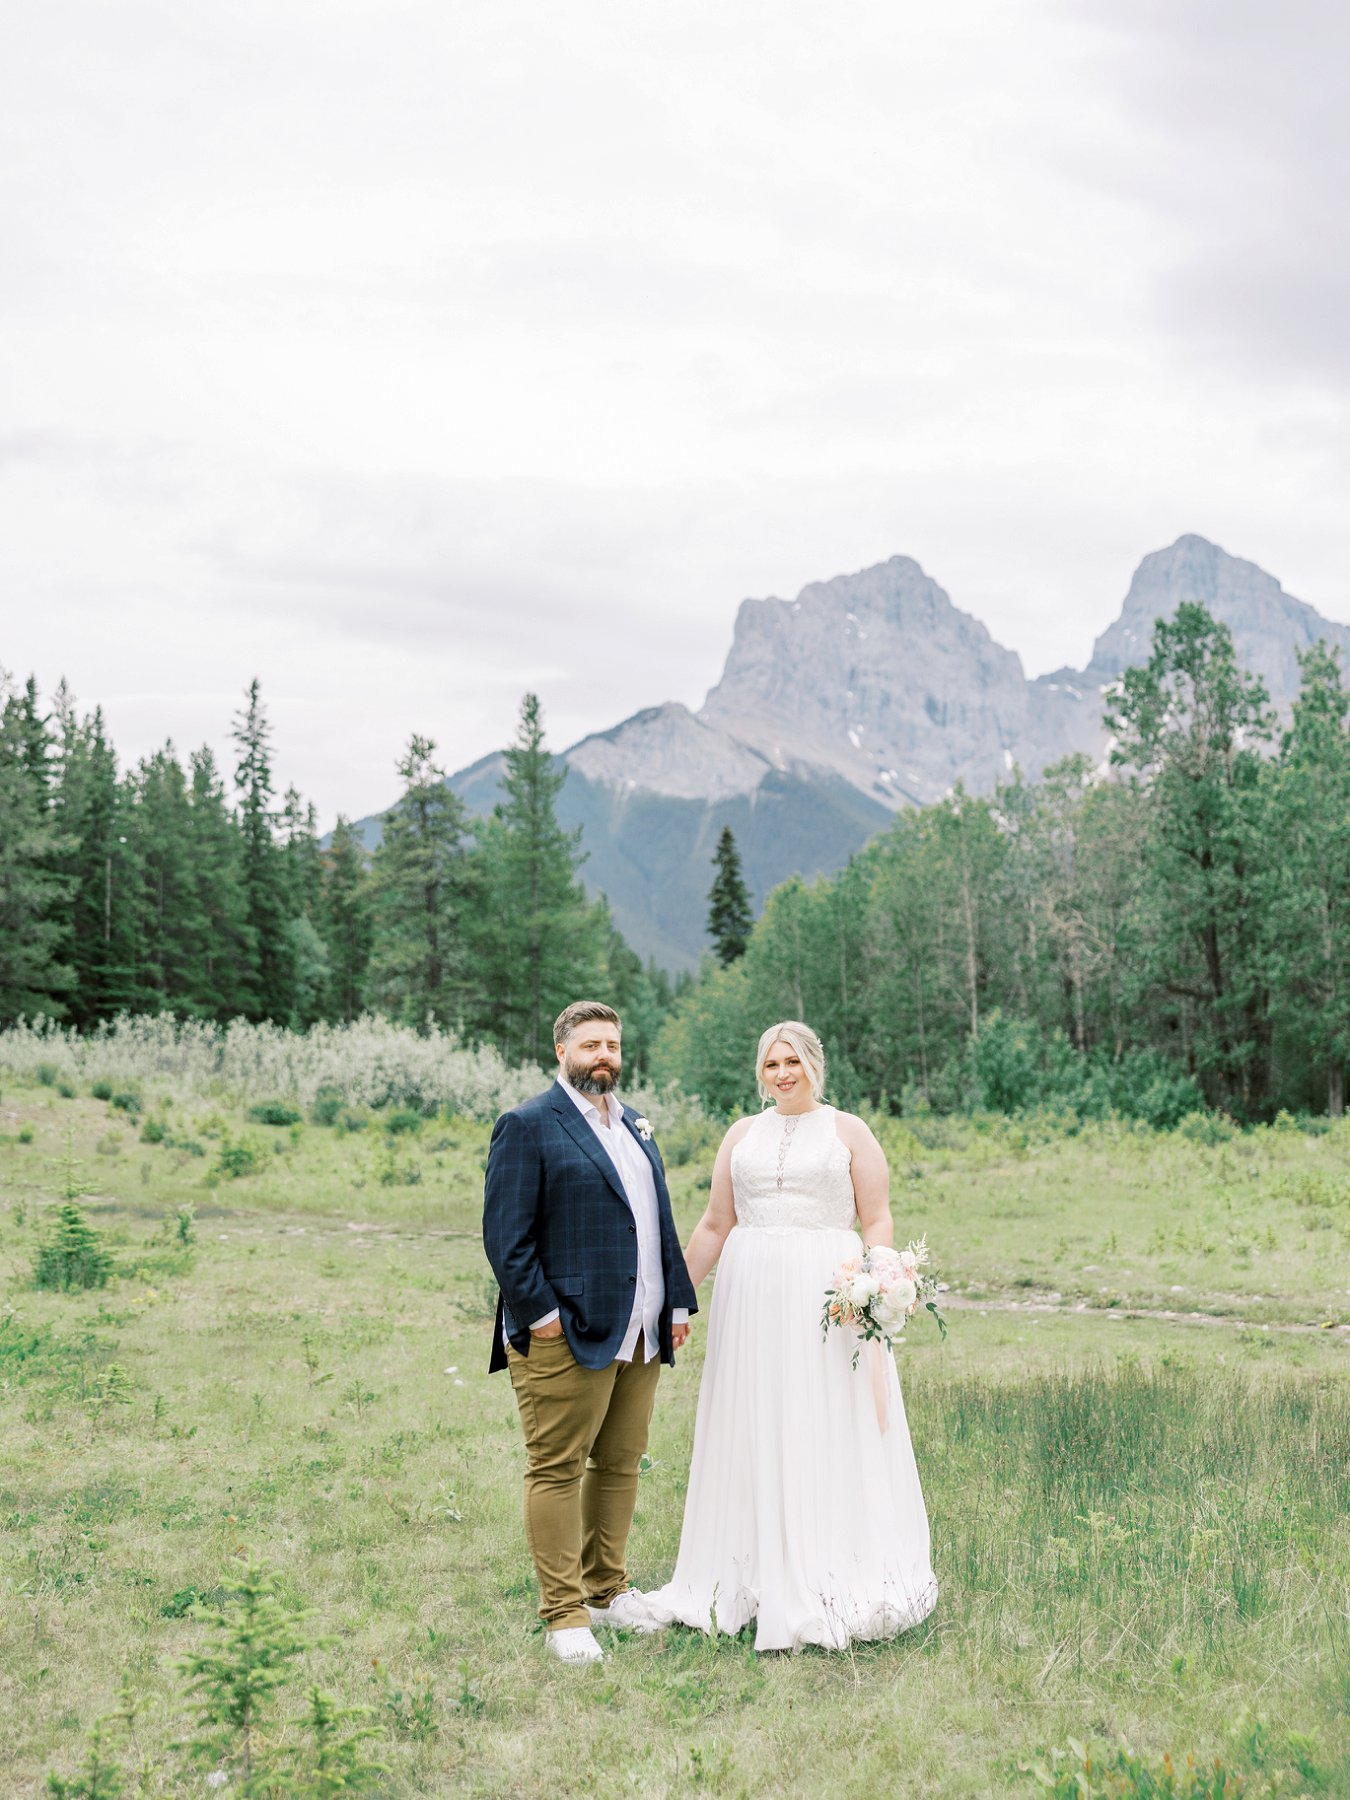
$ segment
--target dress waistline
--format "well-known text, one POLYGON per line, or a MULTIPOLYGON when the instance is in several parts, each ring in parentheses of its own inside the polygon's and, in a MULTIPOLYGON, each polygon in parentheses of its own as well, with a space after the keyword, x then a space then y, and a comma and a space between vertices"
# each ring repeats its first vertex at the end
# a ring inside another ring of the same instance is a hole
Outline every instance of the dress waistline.
POLYGON ((815 1223, 785 1223, 763 1224, 738 1220, 732 1229, 744 1231, 753 1231, 781 1235, 807 1232, 812 1234, 829 1233, 858 1237, 857 1226, 834 1225, 815 1223))

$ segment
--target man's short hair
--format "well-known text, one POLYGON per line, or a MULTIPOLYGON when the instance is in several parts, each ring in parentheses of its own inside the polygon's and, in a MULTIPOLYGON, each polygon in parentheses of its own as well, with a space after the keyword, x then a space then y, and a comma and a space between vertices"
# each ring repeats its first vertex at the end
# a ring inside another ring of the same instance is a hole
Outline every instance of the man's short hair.
POLYGON ((569 1004, 558 1017, 554 1026, 554 1045, 566 1044, 574 1030, 583 1023, 599 1020, 613 1025, 621 1030, 621 1021, 617 1012, 605 1003, 587 1000, 581 1000, 569 1004))

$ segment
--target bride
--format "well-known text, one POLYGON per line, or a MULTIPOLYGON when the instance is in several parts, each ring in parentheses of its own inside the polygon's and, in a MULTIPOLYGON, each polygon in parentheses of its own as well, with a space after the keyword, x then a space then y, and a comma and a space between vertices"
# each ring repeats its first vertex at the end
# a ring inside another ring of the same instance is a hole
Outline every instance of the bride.
POLYGON ((868 1343, 855 1370, 853 1334, 833 1328, 823 1342, 820 1322, 824 1293, 838 1264, 861 1253, 855 1221, 867 1246, 893 1243, 885 1155, 863 1120, 822 1103, 825 1061, 819 1038, 807 1025, 785 1020, 763 1033, 755 1060, 759 1091, 773 1109, 732 1125, 716 1158, 708 1207, 689 1240, 684 1257, 696 1287, 718 1262, 678 1560, 669 1584, 640 1598, 647 1630, 676 1621, 708 1632, 736 1633, 754 1619, 756 1650, 784 1650, 810 1644, 835 1648, 904 1631, 932 1612, 938 1591, 930 1566, 929 1529, 892 1354, 868 1343))

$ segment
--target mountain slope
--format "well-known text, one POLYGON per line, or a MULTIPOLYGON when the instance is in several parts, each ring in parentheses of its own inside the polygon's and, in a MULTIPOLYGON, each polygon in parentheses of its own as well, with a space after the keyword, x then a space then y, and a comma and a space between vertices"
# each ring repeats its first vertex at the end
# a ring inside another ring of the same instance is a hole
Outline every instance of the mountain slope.
MULTIPOLYGON (((693 965, 702 950, 713 848, 723 824, 734 830, 756 902, 793 872, 809 877, 836 869, 901 807, 930 803, 961 782, 972 792, 988 792, 1015 763, 1032 779, 1070 750, 1103 755, 1102 695, 1124 668, 1147 658, 1154 621, 1197 599, 1232 629, 1241 661, 1264 680, 1277 707, 1286 713, 1298 689, 1297 653, 1322 637, 1339 646, 1350 667, 1350 628, 1327 621, 1256 566, 1190 534, 1141 562, 1118 617, 1097 640, 1088 667, 1027 680, 1020 661, 907 557, 809 586, 796 598, 742 601, 726 666, 697 714, 673 703, 645 710, 563 752, 570 773, 558 800, 563 823, 582 826, 587 887, 607 893, 620 927, 635 949, 673 969, 693 965)), ((450 779, 474 811, 489 811, 498 791, 502 760, 490 755, 450 779)), ((379 818, 360 822, 369 844, 378 839, 379 818)))

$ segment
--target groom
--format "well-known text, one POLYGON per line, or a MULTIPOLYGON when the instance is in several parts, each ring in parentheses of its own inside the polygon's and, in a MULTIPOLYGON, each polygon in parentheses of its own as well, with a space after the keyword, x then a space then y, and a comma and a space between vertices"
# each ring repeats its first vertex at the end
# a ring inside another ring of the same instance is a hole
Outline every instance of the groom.
POLYGON ((613 1094, 622 1068, 620 1019, 612 1007, 580 1000, 564 1009, 553 1029, 560 1074, 550 1089, 497 1119, 485 1175, 484 1245, 501 1290, 489 1369, 509 1368, 526 1444, 525 1531, 538 1576, 549 1650, 565 1663, 602 1660, 592 1622, 643 1627, 630 1599, 624 1557, 661 1360, 672 1364, 697 1304, 677 1239, 662 1164, 649 1124, 613 1094))

